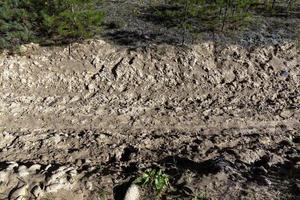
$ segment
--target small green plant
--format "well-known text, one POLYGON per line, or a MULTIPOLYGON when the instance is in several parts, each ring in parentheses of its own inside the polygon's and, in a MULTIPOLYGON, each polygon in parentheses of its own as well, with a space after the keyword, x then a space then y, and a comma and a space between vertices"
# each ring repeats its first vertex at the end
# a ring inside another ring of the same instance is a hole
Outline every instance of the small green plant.
POLYGON ((139 177, 134 181, 134 183, 140 186, 148 186, 152 187, 159 195, 165 189, 166 189, 169 184, 169 176, 166 174, 160 169, 159 170, 153 169, 148 169, 139 177))
POLYGON ((208 199, 207 194, 206 192, 201 191, 197 193, 193 200, 207 200, 208 199))

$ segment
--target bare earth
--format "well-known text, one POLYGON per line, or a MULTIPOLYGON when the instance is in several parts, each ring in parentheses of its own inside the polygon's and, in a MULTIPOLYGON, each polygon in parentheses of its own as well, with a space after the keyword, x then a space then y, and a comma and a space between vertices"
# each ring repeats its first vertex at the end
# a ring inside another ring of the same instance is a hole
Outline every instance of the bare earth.
MULTIPOLYGON (((22 55, 0 55, 0 199, 123 199, 128 186, 145 169, 156 167, 164 169, 171 178, 168 190, 163 194, 162 199, 194 199, 200 193, 206 193, 208 199, 300 199, 300 52, 292 42, 248 47, 232 44, 221 47, 212 42, 206 42, 188 47, 177 47, 164 44, 133 48, 112 45, 102 40, 93 40, 78 44, 72 44, 71 55, 66 47, 41 47, 32 44, 24 46, 22 55)), ((149 192, 143 195, 143 199, 154 199, 149 192)))

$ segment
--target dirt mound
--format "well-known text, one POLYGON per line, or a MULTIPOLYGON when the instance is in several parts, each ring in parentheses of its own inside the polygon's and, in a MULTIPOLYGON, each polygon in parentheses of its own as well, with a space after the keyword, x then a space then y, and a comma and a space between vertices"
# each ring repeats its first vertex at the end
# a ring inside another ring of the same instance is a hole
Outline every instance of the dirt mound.
POLYGON ((266 46, 253 46, 245 47, 238 45, 221 46, 211 42, 194 45, 188 48, 165 45, 152 45, 146 47, 130 48, 113 46, 101 40, 93 40, 80 44, 73 44, 70 49, 62 47, 41 47, 34 45, 24 46, 22 55, 1 55, 0 60, 0 188, 1 198, 17 199, 30 197, 58 199, 95 199, 99 198, 122 199, 128 186, 141 170, 158 167, 163 168, 170 177, 171 185, 164 195, 165 199, 193 199, 199 192, 205 192, 210 199, 262 199, 299 198, 299 166, 300 74, 300 54, 293 43, 285 43, 266 46))

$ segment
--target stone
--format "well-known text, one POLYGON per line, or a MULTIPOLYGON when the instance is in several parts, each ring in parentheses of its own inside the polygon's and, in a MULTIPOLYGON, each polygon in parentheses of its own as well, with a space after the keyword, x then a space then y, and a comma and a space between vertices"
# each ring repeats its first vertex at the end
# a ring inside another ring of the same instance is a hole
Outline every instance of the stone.
POLYGON ((21 200, 25 199, 28 194, 28 185, 26 184, 18 188, 17 186, 16 190, 15 188, 9 197, 9 199, 14 200, 21 200))
POLYGON ((280 117, 284 118, 285 119, 289 118, 294 114, 290 111, 292 110, 284 110, 280 113, 280 117))
POLYGON ((34 173, 35 173, 41 169, 41 165, 37 164, 35 164, 31 166, 30 167, 28 170, 29 172, 34 173))
POLYGON ((93 184, 92 183, 88 181, 87 183, 86 181, 86 188, 90 191, 94 190, 93 189, 93 184))
POLYGON ((139 187, 137 185, 133 184, 132 184, 128 189, 125 196, 124 200, 139 200, 140 196, 140 194, 139 187))
POLYGON ((51 193, 54 192, 52 193, 56 192, 61 189, 66 189, 64 187, 66 186, 62 183, 53 183, 55 184, 48 185, 46 188, 46 192, 49 193, 51 193))
POLYGON ((24 178, 28 176, 29 175, 29 171, 26 169, 23 169, 19 170, 17 174, 19 175, 17 176, 24 178))
POLYGON ((21 45, 19 48, 20 53, 25 53, 28 49, 25 45, 21 45))
POLYGON ((11 171, 15 168, 19 166, 18 165, 16 162, 9 162, 9 165, 6 170, 11 171))
POLYGON ((0 183, 6 183, 9 179, 9 174, 11 174, 7 171, 0 171, 0 183))
POLYGON ((32 194, 37 198, 42 196, 43 192, 41 188, 39 188, 41 187, 37 185, 33 187, 31 191, 32 194))
POLYGON ((91 62, 91 63, 95 68, 99 68, 101 65, 99 57, 94 57, 91 62))
POLYGON ((227 72, 226 70, 223 74, 223 78, 224 76, 225 83, 230 83, 234 81, 235 79, 235 75, 233 71, 229 70, 227 72))

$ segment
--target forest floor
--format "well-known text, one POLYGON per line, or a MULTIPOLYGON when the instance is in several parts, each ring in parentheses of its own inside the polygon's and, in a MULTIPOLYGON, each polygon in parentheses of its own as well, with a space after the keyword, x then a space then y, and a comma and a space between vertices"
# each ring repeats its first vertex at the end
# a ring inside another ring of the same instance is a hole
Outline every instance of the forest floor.
MULTIPOLYGON (((123 199, 128 186, 147 169, 156 168, 163 169, 170 178, 170 183, 159 198, 167 199, 300 199, 300 53, 297 42, 293 37, 299 34, 300 19, 294 18, 287 21, 271 18, 260 27, 260 31, 249 31, 236 39, 224 41, 220 35, 216 41, 204 36, 201 42, 180 46, 166 42, 163 29, 161 35, 153 38, 151 32, 132 30, 120 37, 121 30, 105 30, 102 38, 72 44, 70 49, 66 47, 44 47, 34 44, 22 45, 20 55, 11 55, 3 53, 0 57, 0 199, 123 199), (119 41, 135 41, 123 45, 119 41)), ((152 189, 146 188, 142 190, 142 199, 155 199, 152 189)), ((145 31, 157 25, 148 25, 145 21, 145 31)))

